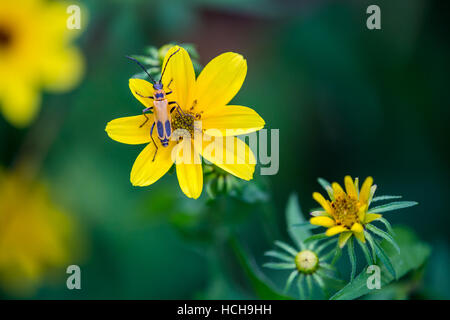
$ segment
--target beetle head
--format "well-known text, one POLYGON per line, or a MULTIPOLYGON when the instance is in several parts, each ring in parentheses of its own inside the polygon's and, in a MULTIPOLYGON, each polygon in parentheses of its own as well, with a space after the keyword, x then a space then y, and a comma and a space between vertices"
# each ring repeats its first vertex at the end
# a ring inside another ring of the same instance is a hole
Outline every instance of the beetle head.
POLYGON ((153 86, 154 89, 157 90, 161 90, 163 89, 163 85, 160 79, 159 81, 154 83, 153 86))

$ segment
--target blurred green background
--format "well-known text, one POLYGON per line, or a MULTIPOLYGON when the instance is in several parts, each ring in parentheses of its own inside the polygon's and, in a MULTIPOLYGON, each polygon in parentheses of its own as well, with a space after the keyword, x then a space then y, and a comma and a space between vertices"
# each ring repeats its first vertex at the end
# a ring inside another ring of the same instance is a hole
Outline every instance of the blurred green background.
MULTIPOLYGON (((227 0, 103 1, 81 1, 89 12, 88 24, 78 42, 86 58, 87 70, 82 83, 72 92, 59 95, 45 95, 38 120, 32 128, 17 130, 0 118, 0 159, 3 167, 11 166, 26 137, 32 132, 41 136, 42 145, 50 145, 39 175, 49 183, 52 199, 74 216, 80 227, 78 235, 82 250, 70 263, 80 265, 82 272, 82 290, 67 290, 65 267, 55 271, 56 280, 43 279, 39 287, 27 296, 31 298, 90 299, 220 299, 261 297, 252 289, 239 258, 238 242, 260 263, 275 239, 286 239, 284 212, 289 194, 297 192, 304 213, 316 205, 311 197, 312 191, 320 191, 317 176, 342 183, 346 174, 360 177, 373 176, 380 194, 402 194, 406 200, 418 201, 420 205, 389 215, 391 223, 409 226, 432 247, 432 256, 425 269, 423 285, 411 294, 409 298, 450 298, 448 269, 449 263, 450 218, 446 203, 449 192, 449 99, 448 82, 450 49, 448 39, 448 4, 443 1, 408 0, 364 1, 289 1, 227 0), (139 114, 142 107, 129 91, 127 79, 139 69, 123 57, 129 54, 141 54, 147 45, 161 46, 169 42, 194 43, 203 65, 219 54, 228 51, 240 52, 248 61, 248 74, 242 89, 233 101, 253 108, 266 120, 266 129, 280 129, 280 168, 277 175, 260 177, 258 167, 255 181, 270 199, 248 200, 220 197, 211 205, 204 190, 201 200, 188 200, 180 191, 175 175, 167 176, 148 188, 133 188, 129 182, 131 166, 142 147, 119 144, 109 139, 104 130, 106 123, 115 118, 139 114), (372 3, 381 7, 382 30, 368 30, 366 9, 372 3)), ((29 149, 30 156, 41 153, 39 143, 29 149)), ((0 288, 0 297, 15 297, 0 288)))

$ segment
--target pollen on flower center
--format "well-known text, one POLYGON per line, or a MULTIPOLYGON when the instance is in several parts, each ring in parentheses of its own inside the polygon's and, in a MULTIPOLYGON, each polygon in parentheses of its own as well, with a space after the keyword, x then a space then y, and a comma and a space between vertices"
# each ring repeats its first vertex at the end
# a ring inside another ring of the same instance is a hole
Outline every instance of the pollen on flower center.
POLYGON ((358 213, 359 207, 360 205, 357 199, 353 198, 345 193, 342 193, 335 195, 335 200, 331 204, 333 209, 332 215, 335 220, 337 224, 345 226, 351 228, 355 222, 359 222, 358 213))
POLYGON ((187 130, 191 136, 192 138, 194 134, 194 123, 199 117, 190 112, 185 112, 179 111, 178 113, 177 109, 172 115, 172 125, 174 130, 181 129, 187 130))
POLYGON ((298 253, 295 258, 295 263, 297 268, 299 272, 307 274, 311 274, 315 272, 317 269, 319 265, 319 260, 317 254, 310 250, 303 250, 298 253))

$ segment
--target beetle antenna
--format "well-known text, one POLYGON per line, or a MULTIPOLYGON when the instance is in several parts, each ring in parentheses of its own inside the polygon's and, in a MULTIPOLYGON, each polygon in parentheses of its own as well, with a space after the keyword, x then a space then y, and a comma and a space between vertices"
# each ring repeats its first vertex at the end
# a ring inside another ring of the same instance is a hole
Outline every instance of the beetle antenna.
POLYGON ((129 56, 127 56, 125 57, 137 63, 144 71, 149 77, 152 83, 155 84, 156 82, 153 78, 148 72, 144 66, 137 60, 136 59, 129 56))
POLYGON ((167 66, 169 61, 172 57, 174 55, 181 49, 179 47, 176 51, 171 54, 166 62, 166 63, 161 74, 161 76, 160 81, 161 81, 167 66))

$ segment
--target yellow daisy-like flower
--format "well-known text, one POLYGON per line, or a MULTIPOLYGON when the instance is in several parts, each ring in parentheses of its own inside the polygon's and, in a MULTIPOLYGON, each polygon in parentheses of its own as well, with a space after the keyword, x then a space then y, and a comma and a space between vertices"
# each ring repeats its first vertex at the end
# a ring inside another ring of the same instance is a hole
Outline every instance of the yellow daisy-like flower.
POLYGON ((353 234, 359 240, 364 243, 365 239, 364 233, 365 225, 383 216, 381 214, 371 213, 367 213, 375 188, 372 177, 367 177, 359 191, 358 179, 353 180, 350 176, 346 176, 344 181, 345 183, 345 191, 339 184, 335 182, 326 187, 329 196, 331 200, 327 200, 318 192, 313 193, 313 198, 322 206, 323 210, 313 212, 314 217, 310 219, 310 224, 327 227, 326 236, 333 236, 340 233, 338 242, 340 247, 344 247, 346 243, 353 234))
POLYGON ((0 287, 9 291, 20 294, 27 293, 36 286, 41 278, 54 268, 63 268, 64 272, 66 267, 71 261, 74 236, 74 224, 72 219, 64 212, 53 204, 50 199, 45 187, 40 183, 33 183, 17 172, 4 172, 0 170, 0 287))
POLYGON ((39 109, 41 88, 56 92, 65 91, 77 84, 83 72, 83 62, 81 54, 75 47, 71 45, 71 41, 78 32, 67 28, 67 20, 69 16, 66 12, 68 5, 61 2, 50 2, 46 0, 0 0, 0 109, 6 119, 12 124, 18 127, 23 127, 27 125, 34 119, 39 109))
MULTIPOLYGON (((107 124, 106 131, 111 138, 119 142, 129 144, 141 144, 148 143, 136 160, 131 171, 130 179, 133 186, 148 186, 160 179, 171 167, 175 161, 177 175, 180 187, 187 196, 195 199, 200 196, 203 186, 203 175, 200 155, 224 170, 244 180, 252 179, 256 162, 253 153, 246 143, 234 136, 238 134, 244 134, 260 130, 266 123, 253 109, 243 106, 227 105, 240 89, 244 81, 247 70, 246 60, 239 54, 228 52, 220 55, 209 62, 196 80, 192 62, 187 52, 181 47, 175 46, 167 52, 163 65, 165 65, 169 57, 174 53, 162 78, 162 82, 166 87, 170 82, 170 89, 164 88, 166 92, 173 91, 166 98, 170 101, 175 101, 181 109, 175 108, 172 113, 172 130, 185 129, 189 134, 189 139, 171 140, 166 147, 162 145, 154 129, 153 140, 157 145, 157 151, 150 135, 151 128, 155 120, 154 114, 141 115, 116 119, 107 124), (194 123, 201 123, 201 131, 194 123)), ((132 94, 147 108, 153 107, 153 100, 145 97, 153 96, 154 90, 152 83, 139 79, 130 79, 129 84, 132 94)), ((167 112, 171 109, 169 104, 167 112)))

